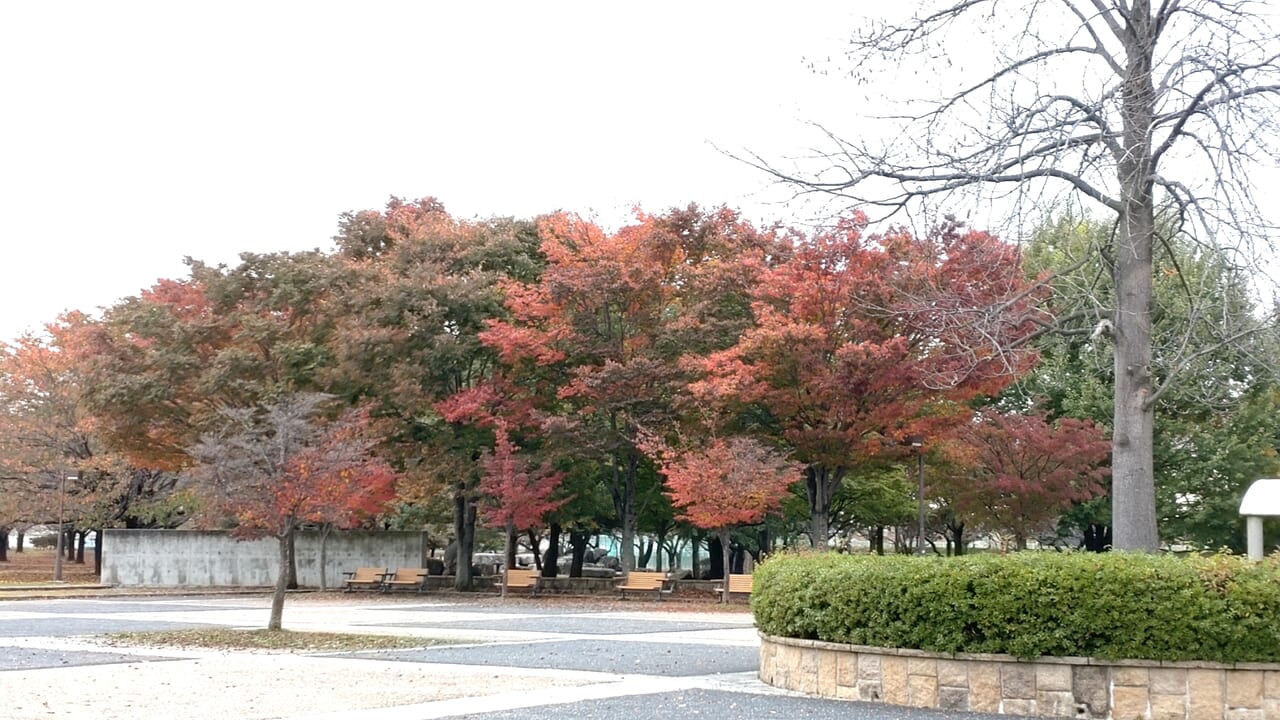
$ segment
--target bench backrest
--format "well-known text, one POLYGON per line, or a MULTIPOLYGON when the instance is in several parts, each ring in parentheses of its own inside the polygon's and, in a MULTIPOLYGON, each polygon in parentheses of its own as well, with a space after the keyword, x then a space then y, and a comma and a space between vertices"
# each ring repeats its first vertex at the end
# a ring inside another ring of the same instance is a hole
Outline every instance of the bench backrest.
POLYGON ((753 576, 750 574, 730 574, 727 586, 728 591, 732 593, 751 593, 753 586, 753 576))
POLYGON ((355 573, 349 578, 350 582, 364 583, 371 582, 380 582, 386 573, 386 568, 370 567, 361 567, 356 569, 355 573))
POLYGON ((633 570, 628 573, 625 578, 624 584, 629 587, 648 588, 661 588, 666 578, 665 573, 653 571, 641 571, 633 570))
POLYGON ((535 585, 538 572, 536 569, 517 569, 507 569, 507 583, 508 587, 528 587, 535 585))
POLYGON ((398 568, 390 581, 400 583, 407 582, 420 582, 427 572, 424 568, 398 568))

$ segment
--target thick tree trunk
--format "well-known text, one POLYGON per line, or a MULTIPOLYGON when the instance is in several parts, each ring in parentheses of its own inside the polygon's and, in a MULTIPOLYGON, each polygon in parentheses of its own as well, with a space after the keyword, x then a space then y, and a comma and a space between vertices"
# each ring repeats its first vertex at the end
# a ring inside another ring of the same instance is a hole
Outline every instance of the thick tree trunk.
POLYGON ((722 579, 726 577, 726 561, 728 554, 728 547, 719 532, 711 537, 708 544, 708 551, 710 563, 709 573, 707 579, 722 579))
POLYGON ((549 527, 547 549, 542 555, 541 576, 551 578, 557 577, 558 573, 561 527, 558 523, 551 523, 549 527))
POLYGON ((841 482, 845 473, 844 468, 829 468, 819 465, 809 465, 805 471, 805 482, 810 514, 810 525, 809 532, 811 545, 814 549, 826 550, 830 536, 829 521, 833 497, 841 482))
POLYGON ((288 579, 288 563, 290 556, 290 540, 293 530, 291 529, 286 531, 284 535, 278 538, 278 545, 279 565, 276 586, 273 594, 269 620, 267 628, 270 631, 278 631, 282 629, 282 615, 288 579))
POLYGON ((1114 280, 1116 303, 1114 320, 1114 400, 1112 478, 1112 519, 1115 549, 1155 552, 1159 546, 1155 515, 1153 449, 1154 418, 1151 367, 1153 260, 1155 225, 1151 142, 1149 132, 1155 113, 1155 92, 1150 71, 1156 30, 1152 25, 1149 0, 1135 0, 1131 13, 1130 35, 1126 43, 1127 66, 1121 101, 1124 154, 1119 160, 1118 169, 1122 205, 1116 237, 1114 280))
POLYGON ((476 509, 474 504, 467 496, 465 484, 460 482, 457 486, 454 498, 454 526, 457 549, 456 557, 455 590, 470 590, 473 582, 472 570, 476 509))
POLYGON ((0 562, 8 561, 9 533, 9 528, 5 527, 0 527, 0 562))
POLYGON ((640 548, 640 552, 636 562, 636 569, 640 569, 647 568, 654 552, 655 543, 650 539, 641 537, 638 541, 640 548))
MULTIPOLYGON (((620 560, 625 572, 635 568, 635 535, 636 521, 635 498, 635 480, 639 457, 633 452, 627 455, 625 467, 621 469, 622 492, 619 505, 619 515, 621 522, 621 551, 620 560)), ((619 470, 615 462, 615 473, 619 470)))
POLYGON ((88 530, 79 530, 75 532, 75 564, 85 564, 85 547, 88 530))
POLYGON ((574 578, 581 578, 588 542, 590 537, 588 532, 584 530, 570 530, 571 562, 569 577, 574 578))
POLYGON ((700 577, 699 568, 701 557, 701 541, 700 536, 696 533, 692 533, 690 538, 691 550, 692 575, 694 579, 700 580, 706 578, 700 577))
POLYGON ((870 535, 870 542, 871 550, 878 555, 883 556, 885 552, 884 550, 885 526, 880 525, 872 528, 870 535))
POLYGON ((1083 530, 1083 534, 1081 546, 1088 551, 1099 553, 1107 551, 1111 546, 1111 530, 1110 526, 1094 523, 1086 526, 1083 530))
POLYGON ((25 540, 25 530, 18 530, 16 538, 16 543, 15 552, 19 553, 24 552, 25 540))
MULTIPOLYGON (((724 591, 720 595, 720 602, 723 603, 727 602, 728 596, 728 578, 730 566, 730 532, 729 528, 720 528, 717 532, 717 540, 721 546, 721 561, 722 573, 719 577, 724 578, 724 591)), ((713 567, 713 577, 715 577, 714 572, 714 564, 713 567)))
POLYGON ((950 535, 950 540, 954 545, 954 554, 957 556, 965 554, 965 547, 963 538, 965 527, 965 523, 948 523, 946 527, 950 535))

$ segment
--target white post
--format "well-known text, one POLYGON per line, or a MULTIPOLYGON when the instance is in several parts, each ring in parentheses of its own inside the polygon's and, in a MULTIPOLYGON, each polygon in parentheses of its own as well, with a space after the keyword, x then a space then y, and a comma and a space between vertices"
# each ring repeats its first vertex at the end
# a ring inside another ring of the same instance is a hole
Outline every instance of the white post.
POLYGON ((1249 559, 1259 561, 1263 559, 1264 555, 1263 546, 1263 520, 1261 516, 1252 515, 1246 517, 1247 539, 1247 553, 1249 559))

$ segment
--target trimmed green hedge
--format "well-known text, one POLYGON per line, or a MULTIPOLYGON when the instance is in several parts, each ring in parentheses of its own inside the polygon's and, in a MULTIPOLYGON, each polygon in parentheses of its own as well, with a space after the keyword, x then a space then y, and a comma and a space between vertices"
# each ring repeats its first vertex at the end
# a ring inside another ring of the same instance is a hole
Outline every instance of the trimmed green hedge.
POLYGON ((953 558, 824 554, 780 554, 756 568, 752 604, 758 629, 769 635, 884 647, 911 648, 944 653, 1003 653, 1025 658, 1040 656, 1081 656, 1105 659, 1190 660, 1225 662, 1280 662, 1280 559, 1274 556, 1260 564, 1228 555, 1187 558, 1143 554, 1023 553, 1000 556, 981 555, 953 558))

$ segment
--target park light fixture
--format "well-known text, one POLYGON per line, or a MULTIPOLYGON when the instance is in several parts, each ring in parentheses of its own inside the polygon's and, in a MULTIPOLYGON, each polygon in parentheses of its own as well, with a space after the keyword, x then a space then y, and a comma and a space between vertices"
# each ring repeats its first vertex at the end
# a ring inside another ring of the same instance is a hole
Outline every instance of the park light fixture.
POLYGON ((926 512, 925 497, 924 460, 923 452, 924 442, 924 435, 915 434, 906 436, 903 440, 903 445, 909 445, 916 450, 918 467, 917 528, 917 555, 926 555, 925 540, 926 512))
POLYGON ((54 581, 60 583, 63 579, 63 560, 64 542, 65 486, 67 480, 78 480, 78 476, 69 476, 63 472, 59 488, 59 497, 55 563, 54 574, 54 581))

